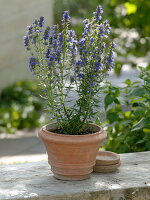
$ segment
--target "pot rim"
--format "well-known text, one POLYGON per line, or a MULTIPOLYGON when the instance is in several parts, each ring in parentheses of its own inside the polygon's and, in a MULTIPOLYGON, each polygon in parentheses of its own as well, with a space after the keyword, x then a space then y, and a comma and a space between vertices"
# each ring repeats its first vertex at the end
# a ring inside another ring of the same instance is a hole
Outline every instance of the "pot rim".
POLYGON ((97 128, 98 129, 100 129, 94 133, 87 134, 81 135, 66 134, 54 133, 53 131, 49 131, 45 128, 47 128, 47 126, 52 125, 57 125, 57 123, 49 123, 45 125, 40 129, 43 130, 46 134, 50 134, 49 133, 56 136, 67 137, 85 137, 97 135, 101 133, 106 134, 106 131, 102 129, 103 128, 93 123, 88 123, 88 124, 93 126, 97 128))

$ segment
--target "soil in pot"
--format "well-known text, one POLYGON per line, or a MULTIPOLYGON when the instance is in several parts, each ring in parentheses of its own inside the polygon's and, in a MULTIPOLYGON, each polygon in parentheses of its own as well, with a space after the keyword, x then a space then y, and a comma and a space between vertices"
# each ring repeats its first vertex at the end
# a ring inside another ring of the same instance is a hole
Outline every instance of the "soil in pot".
MULTIPOLYGON (((84 129, 86 130, 79 132, 81 133, 75 134, 73 135, 83 135, 90 134, 94 133, 94 130, 90 129, 84 129)), ((53 130, 53 132, 58 134, 62 134, 67 135, 62 131, 64 130, 57 128, 59 129, 53 130)), ((49 129, 49 131, 50 131, 50 130, 49 129)))

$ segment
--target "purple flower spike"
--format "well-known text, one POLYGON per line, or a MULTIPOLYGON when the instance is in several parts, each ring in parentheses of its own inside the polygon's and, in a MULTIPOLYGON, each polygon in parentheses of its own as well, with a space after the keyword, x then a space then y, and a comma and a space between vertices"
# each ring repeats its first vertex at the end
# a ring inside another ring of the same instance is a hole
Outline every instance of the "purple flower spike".
POLYGON ((44 17, 42 15, 39 20, 39 25, 38 23, 39 27, 43 27, 44 25, 44 17))
POLYGON ((24 45, 28 51, 29 49, 30 51, 30 40, 28 36, 24 36, 24 45))
POLYGON ((68 30, 68 32, 69 36, 74 38, 76 35, 74 30, 68 30))
POLYGON ((115 49, 117 45, 113 42, 112 43, 112 48, 115 49))
POLYGON ((34 57, 30 57, 29 60, 29 69, 32 73, 33 72, 37 63, 37 59, 34 57))
POLYGON ((82 78, 82 79, 86 76, 82 73, 80 74, 78 74, 77 77, 82 78))
POLYGON ((28 30, 28 35, 31 35, 33 32, 33 26, 31 25, 32 26, 27 26, 28 30))
POLYGON ((109 55, 106 57, 106 62, 105 63, 108 68, 109 65, 111 70, 112 69, 114 68, 114 53, 111 48, 109 55))
POLYGON ((99 5, 97 8, 97 13, 99 14, 103 14, 103 10, 101 6, 99 5))
POLYGON ((90 42, 93 43, 94 42, 94 38, 92 38, 94 37, 90 38, 90 42))
POLYGON ((63 25, 67 23, 67 21, 68 23, 70 19, 69 12, 70 11, 64 11, 63 15, 63 19, 62 22, 63 20, 63 25))
POLYGON ((91 32, 90 31, 91 24, 87 24, 89 23, 85 24, 84 29, 83 35, 86 35, 91 32))
POLYGON ((98 22, 102 20, 102 18, 103 10, 101 6, 99 5, 96 10, 97 11, 93 13, 95 18, 95 21, 98 22))
POLYGON ((89 84, 90 86, 94 86, 96 84, 94 82, 90 82, 89 84))
POLYGON ((88 20, 86 19, 84 20, 83 21, 84 24, 88 24, 88 20))
POLYGON ((45 40, 49 39, 50 35, 50 27, 47 27, 45 30, 44 34, 43 35, 43 39, 45 40))
POLYGON ((66 20, 70 19, 69 12, 70 11, 64 11, 63 17, 65 21, 66 20))
POLYGON ((85 45, 84 44, 86 40, 85 38, 81 38, 78 43, 81 45, 85 45))

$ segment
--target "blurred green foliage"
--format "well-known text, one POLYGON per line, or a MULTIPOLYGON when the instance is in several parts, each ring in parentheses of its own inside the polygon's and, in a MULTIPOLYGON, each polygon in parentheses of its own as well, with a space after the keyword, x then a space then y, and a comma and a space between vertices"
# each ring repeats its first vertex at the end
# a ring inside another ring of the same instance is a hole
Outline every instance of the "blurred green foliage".
POLYGON ((37 92, 37 83, 32 81, 19 81, 5 88, 1 91, 0 98, 0 132, 15 133, 17 129, 28 128, 34 128, 39 126, 42 122, 42 118, 39 117, 41 116, 40 112, 43 106, 42 107, 43 104, 40 97, 38 97, 37 92))
POLYGON ((87 18, 91 17, 93 12, 97 6, 97 5, 101 4, 104 10, 104 17, 108 19, 109 19, 111 26, 115 27, 116 28, 126 27, 131 28, 136 28, 141 35, 145 37, 146 37, 150 36, 150 28, 149 24, 150 14, 149 10, 150 8, 150 1, 148 0, 93 0, 62 0, 55 0, 55 22, 60 23, 60 18, 64 10, 70 10, 71 17, 72 16, 78 18, 87 18))
POLYGON ((144 64, 146 59, 147 65, 149 62, 149 56, 148 51, 149 53, 150 40, 149 35, 150 37, 150 28, 149 24, 150 14, 149 10, 150 10, 150 0, 85 0, 55 0, 55 10, 54 14, 56 15, 54 17, 56 25, 61 23, 61 17, 64 10, 70 10, 70 14, 72 18, 72 26, 76 31, 79 36, 82 31, 83 26, 81 21, 86 18, 90 18, 97 5, 101 4, 104 10, 104 16, 103 14, 104 19, 108 19, 110 23, 111 27, 113 27, 112 34, 112 39, 114 39, 117 44, 118 48, 115 72, 119 75, 123 64, 128 64, 133 67, 139 66, 141 64, 137 58, 145 58, 141 61, 144 62, 144 64))
POLYGON ((140 77, 142 82, 133 82, 128 79, 125 82, 125 86, 121 88, 112 86, 109 82, 106 92, 107 94, 105 97, 104 101, 106 112, 106 117, 108 124, 107 133, 108 131, 108 140, 105 146, 106 150, 115 151, 113 152, 122 153, 146 151, 150 150, 150 66, 145 69, 141 69, 140 77))

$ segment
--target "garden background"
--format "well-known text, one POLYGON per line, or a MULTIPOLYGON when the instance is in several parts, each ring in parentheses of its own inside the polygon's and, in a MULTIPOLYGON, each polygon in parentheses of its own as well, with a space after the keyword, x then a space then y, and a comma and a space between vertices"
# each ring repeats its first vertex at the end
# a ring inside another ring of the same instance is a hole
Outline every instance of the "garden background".
POLYGON ((44 121, 44 117, 41 110, 44 104, 39 97, 36 90, 37 85, 30 74, 27 65, 27 55, 23 46, 23 36, 25 35, 26 27, 36 18, 43 15, 46 19, 46 23, 50 25, 59 23, 64 10, 70 10, 70 15, 73 17, 71 22, 78 35, 81 35, 82 23, 83 19, 90 18, 97 5, 101 4, 104 10, 104 19, 108 19, 112 29, 112 38, 117 45, 116 64, 114 72, 111 72, 111 76, 109 80, 112 84, 107 83, 103 95, 106 115, 104 116, 105 122, 101 125, 108 127, 109 141, 105 147, 109 150, 115 151, 120 153, 129 152, 150 150, 150 76, 149 72, 150 50, 150 28, 149 24, 150 14, 150 0, 91 0, 42 0, 29 0, 21 1, 17 0, 9 1, 0 0, 1 5, 0 10, 1 24, 0 51, 0 87, 1 91, 0 102, 0 133, 16 133, 18 129, 31 128, 39 127, 44 121), (145 70, 141 72, 140 67, 145 70))

